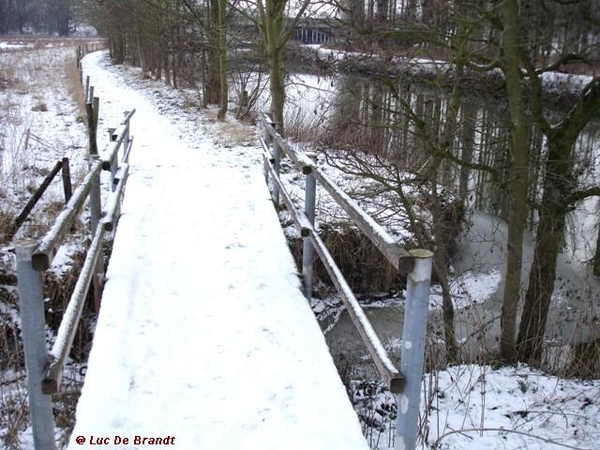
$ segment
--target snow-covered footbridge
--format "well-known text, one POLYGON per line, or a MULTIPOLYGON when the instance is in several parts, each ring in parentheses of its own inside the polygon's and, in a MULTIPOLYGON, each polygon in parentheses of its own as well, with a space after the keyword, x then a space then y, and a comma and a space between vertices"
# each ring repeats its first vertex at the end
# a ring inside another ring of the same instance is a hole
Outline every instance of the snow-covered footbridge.
POLYGON ((84 59, 84 73, 89 76, 101 101, 99 130, 103 130, 126 109, 136 108, 132 129, 136 137, 127 189, 108 271, 93 346, 69 448, 143 448, 147 446, 183 449, 368 449, 315 318, 301 292, 296 271, 264 181, 261 162, 255 148, 217 145, 214 134, 220 131, 200 118, 184 117, 162 92, 132 88, 134 77, 124 76, 106 64, 106 54, 94 53, 84 59))

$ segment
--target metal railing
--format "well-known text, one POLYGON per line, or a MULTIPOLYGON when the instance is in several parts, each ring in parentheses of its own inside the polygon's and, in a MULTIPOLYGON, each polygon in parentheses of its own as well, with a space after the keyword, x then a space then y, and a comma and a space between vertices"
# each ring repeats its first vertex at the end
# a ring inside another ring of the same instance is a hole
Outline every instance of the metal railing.
POLYGON ((274 204, 278 207, 280 199, 284 202, 303 238, 303 266, 302 271, 305 296, 310 300, 312 293, 312 278, 314 254, 316 252, 337 289, 352 320, 380 375, 397 400, 396 448, 410 450, 416 447, 419 407, 424 360, 429 291, 433 252, 421 249, 408 251, 399 244, 305 154, 289 143, 278 133, 278 126, 264 113, 262 119, 264 133, 261 139, 266 181, 272 180, 274 204), (352 221, 373 243, 390 263, 402 273, 407 274, 407 291, 401 353, 401 368, 396 368, 382 343, 362 309, 341 271, 314 227, 316 190, 317 182, 348 215, 352 221), (305 176, 305 198, 303 210, 297 208, 279 177, 281 159, 283 152, 305 176))
POLYGON ((21 319, 21 327, 27 376, 27 385, 35 450, 55 449, 54 419, 50 394, 56 393, 59 389, 64 366, 68 357, 91 283, 101 278, 102 265, 100 257, 106 233, 114 230, 129 170, 128 160, 133 140, 130 136, 130 121, 136 110, 124 112, 124 118, 116 130, 111 129, 111 141, 102 155, 94 154, 94 146, 90 145, 90 166, 87 174, 57 217, 50 229, 40 240, 23 240, 16 243, 18 285, 21 319), (54 257, 82 209, 87 200, 89 204, 92 240, 75 287, 60 324, 52 350, 47 352, 42 273, 49 268, 54 257), (100 175, 103 169, 111 172, 111 192, 107 195, 103 207, 100 192, 100 175))

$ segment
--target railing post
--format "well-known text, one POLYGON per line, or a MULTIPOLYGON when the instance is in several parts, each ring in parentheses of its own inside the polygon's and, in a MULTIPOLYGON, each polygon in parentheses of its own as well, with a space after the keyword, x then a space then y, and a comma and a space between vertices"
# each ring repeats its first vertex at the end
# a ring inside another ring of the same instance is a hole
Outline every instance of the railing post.
POLYGON ((65 199, 65 203, 68 203, 72 195, 72 188, 69 159, 65 156, 62 160, 62 174, 63 190, 65 199))
MULTIPOLYGON (((110 168, 112 184, 112 189, 113 193, 116 188, 114 181, 118 168, 118 149, 116 150, 110 161, 110 168)), ((119 134, 116 134, 116 128, 108 128, 109 136, 109 142, 116 142, 119 134)))
POLYGON ((128 141, 129 141, 129 120, 128 116, 130 112, 128 111, 124 111, 123 114, 125 117, 121 124, 126 126, 125 129, 123 141, 124 145, 124 149, 126 149, 128 141))
MULTIPOLYGON (((303 238, 303 267, 302 271, 304 291, 305 296, 309 301, 312 297, 312 280, 313 276, 314 248, 309 236, 303 238)), ((306 174, 305 187, 305 213, 312 226, 314 225, 315 217, 316 195, 316 179, 311 170, 310 172, 306 174)))
POLYGON ((28 394, 34 443, 35 450, 56 450, 56 445, 54 439, 54 421, 52 408, 51 397, 42 394, 42 382, 48 358, 46 344, 46 333, 42 284, 42 274, 34 269, 32 263, 32 256, 37 244, 34 240, 17 242, 16 250, 18 285, 21 327, 27 376, 28 394))
MULTIPOLYGON (((92 240, 95 236, 95 232, 100 232, 98 225, 100 221, 102 205, 101 204, 101 194, 100 177, 98 174, 92 181, 89 197, 90 213, 90 221, 92 240)), ((100 307, 101 285, 100 275, 102 271, 102 260, 100 257, 97 264, 96 273, 93 279, 93 285, 94 307, 96 313, 98 313, 100 307)), ((93 159, 97 159, 98 157, 94 155, 93 159)))
MULTIPOLYGON (((263 122, 264 124, 264 128, 263 139, 267 149, 271 148, 270 147, 271 141, 271 135, 269 131, 268 126, 266 119, 266 114, 263 122)), ((265 160, 265 165, 264 169, 265 179, 267 186, 269 185, 269 171, 267 167, 269 161, 265 160)))
POLYGON ((432 259, 433 253, 427 250, 410 250, 411 255, 415 257, 415 266, 408 276, 406 301, 401 353, 401 371, 406 379, 404 392, 395 396, 398 406, 395 442, 395 450, 414 450, 416 446, 421 389, 424 364, 429 292, 432 267, 432 259))
POLYGON ((91 97, 93 96, 93 92, 90 96, 90 87, 91 89, 90 82, 90 76, 86 76, 85 91, 85 102, 87 103, 91 102, 91 97))
MULTIPOLYGON (((276 139, 274 145, 273 155, 274 159, 274 167, 277 177, 279 177, 281 164, 281 156, 282 150, 280 145, 276 139)), ((276 183, 273 188, 274 188, 274 203, 277 210, 279 211, 280 206, 279 205, 279 198, 280 198, 278 185, 277 187, 276 183)), ((281 124, 275 122, 275 129, 279 134, 281 130, 281 124)))
MULTIPOLYGON (((93 97, 93 87, 90 87, 90 103, 86 104, 88 122, 89 138, 89 162, 91 167, 93 162, 99 158, 98 154, 97 137, 97 129, 99 113, 99 97, 93 97)), ((90 224, 92 239, 97 231, 101 216, 101 194, 100 177, 98 174, 92 181, 89 196, 90 218, 90 224)), ((101 272, 101 260, 99 260, 96 274, 93 278, 93 292, 95 313, 99 313, 100 304, 101 286, 99 273, 101 272)))

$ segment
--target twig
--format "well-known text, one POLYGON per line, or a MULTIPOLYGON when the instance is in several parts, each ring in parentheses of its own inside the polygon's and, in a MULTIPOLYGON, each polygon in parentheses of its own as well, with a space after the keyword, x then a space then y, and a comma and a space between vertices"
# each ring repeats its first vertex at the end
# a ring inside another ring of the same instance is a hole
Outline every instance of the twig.
POLYGON ((586 449, 559 442, 552 439, 546 438, 529 433, 521 431, 501 428, 472 428, 468 429, 453 430, 446 433, 441 436, 433 443, 432 448, 438 448, 442 440, 447 437, 453 434, 462 434, 470 432, 501 432, 512 433, 529 437, 537 439, 542 441, 546 443, 552 444, 571 449, 576 450, 593 450, 591 449, 586 449))

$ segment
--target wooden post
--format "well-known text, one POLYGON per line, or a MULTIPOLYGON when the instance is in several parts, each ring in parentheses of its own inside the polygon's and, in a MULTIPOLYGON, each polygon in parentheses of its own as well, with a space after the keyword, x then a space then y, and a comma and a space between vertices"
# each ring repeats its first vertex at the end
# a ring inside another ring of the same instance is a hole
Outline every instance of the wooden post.
MULTIPOLYGON (((99 97, 93 97, 93 87, 90 87, 90 100, 86 104, 86 109, 88 124, 90 165, 94 162, 98 160, 97 131, 99 111, 99 97)), ((92 236, 97 232, 101 214, 101 200, 100 177, 96 176, 92 181, 89 197, 90 207, 90 225, 92 236)), ((93 288, 94 306, 97 314, 99 311, 100 305, 101 285, 100 274, 102 270, 102 260, 98 258, 97 271, 93 279, 93 288)))
POLYGON ((70 169, 69 159, 66 157, 62 159, 62 176, 63 188, 65 199, 65 204, 69 201, 72 195, 72 187, 70 169))
POLYGON ((45 178, 40 186, 33 195, 16 218, 14 220, 11 229, 11 234, 14 235, 28 217, 30 213, 42 196, 54 178, 60 170, 62 166, 62 162, 58 161, 52 170, 45 178))

